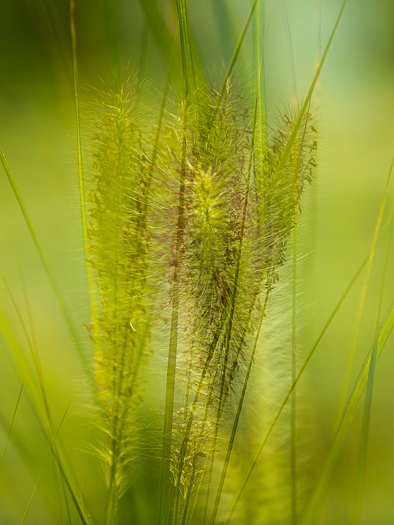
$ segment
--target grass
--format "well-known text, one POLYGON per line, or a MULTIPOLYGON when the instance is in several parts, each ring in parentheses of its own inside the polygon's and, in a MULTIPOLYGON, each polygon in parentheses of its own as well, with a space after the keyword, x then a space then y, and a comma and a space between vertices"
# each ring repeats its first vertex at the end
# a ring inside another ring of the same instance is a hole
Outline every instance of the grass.
MULTIPOLYGON (((0 320, 2 357, 6 379, 0 415, 3 443, 0 480, 4 487, 2 523, 195 524, 361 523, 370 511, 365 504, 373 439, 374 403, 382 351, 388 344, 394 321, 394 307, 389 297, 390 237, 393 212, 391 201, 391 169, 366 257, 339 295, 310 343, 306 344, 300 324, 303 256, 303 206, 317 209, 308 186, 316 184, 320 120, 314 99, 315 87, 336 43, 348 1, 342 1, 320 56, 310 64, 311 77, 302 103, 297 103, 294 50, 290 48, 293 100, 272 112, 267 86, 272 12, 261 0, 250 2, 240 26, 234 23, 236 7, 217 1, 210 21, 225 42, 227 60, 221 74, 210 71, 193 20, 196 13, 186 0, 162 4, 152 0, 139 2, 142 42, 137 54, 138 71, 126 65, 116 4, 103 1, 103 32, 110 64, 108 79, 86 93, 80 77, 84 67, 79 46, 85 35, 78 23, 79 7, 74 0, 68 4, 67 46, 59 36, 58 47, 69 56, 75 128, 72 162, 77 166, 73 204, 80 214, 73 234, 79 244, 75 274, 80 274, 84 311, 67 295, 31 207, 5 148, 0 150, 2 169, 41 266, 51 309, 44 322, 55 327, 46 344, 36 297, 32 298, 32 281, 21 272, 18 286, 5 275, 0 320), (343 364, 344 385, 336 422, 322 441, 315 430, 308 439, 306 406, 315 406, 314 391, 305 398, 304 378, 319 351, 326 360, 331 353, 321 347, 354 295, 359 295, 353 326, 347 326, 350 339, 348 365, 343 364), (164 71, 164 89, 155 99, 142 71, 152 71, 151 63, 164 71), (339 475, 345 476, 350 495, 335 515, 334 501, 339 475), (340 468, 338 457, 348 451, 358 445, 350 476, 340 468), (370 335, 362 327, 367 303, 374 319, 370 335), (365 392, 360 428, 352 425, 365 392), (241 71, 251 65, 251 84, 241 71)), ((54 35, 57 4, 40 6, 54 35)), ((284 29, 292 46, 291 21, 284 2, 284 29)))

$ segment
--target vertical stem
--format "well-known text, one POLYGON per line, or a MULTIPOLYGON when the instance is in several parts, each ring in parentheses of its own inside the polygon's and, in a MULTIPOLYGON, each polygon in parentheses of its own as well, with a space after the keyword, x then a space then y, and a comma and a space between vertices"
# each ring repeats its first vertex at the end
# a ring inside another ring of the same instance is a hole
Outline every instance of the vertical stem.
MULTIPOLYGON (((75 0, 70 0, 70 15, 71 31, 72 53, 73 77, 76 124, 77 138, 78 166, 79 186, 82 224, 85 255, 90 305, 90 314, 93 321, 95 320, 97 316, 92 271, 90 260, 90 252, 88 240, 87 223, 85 199, 84 179, 83 172, 82 146, 81 141, 81 131, 79 105, 78 78, 77 43, 75 16, 75 0)), ((98 325, 94 322, 93 327, 98 325)))
POLYGON ((120 79, 121 63, 119 47, 118 40, 117 40, 115 24, 113 9, 113 4, 112 0, 104 0, 105 13, 105 17, 107 25, 107 35, 109 44, 110 56, 112 67, 114 74, 116 86, 118 89, 120 86, 120 79))
POLYGON ((382 306, 389 254, 389 250, 392 227, 392 220, 390 220, 389 228, 387 236, 384 265, 382 277, 380 294, 376 318, 374 338, 371 354, 364 410, 362 428, 357 479, 356 483, 356 491, 351 521, 351 525, 358 525, 360 521, 362 513, 364 495, 367 464, 367 459, 369 432, 372 404, 372 398, 377 357, 379 332, 382 306))
MULTIPOLYGON (((173 292, 171 324, 170 339, 168 359, 165 408, 162 451, 163 455, 162 459, 163 463, 162 465, 161 486, 162 490, 159 515, 162 523, 167 513, 168 506, 166 502, 167 491, 166 488, 169 482, 170 474, 171 449, 174 399, 178 335, 179 303, 180 281, 180 267, 182 258, 183 244, 184 218, 185 179, 186 167, 186 152, 187 116, 184 117, 183 141, 182 161, 180 181, 178 215, 176 231, 176 242, 173 281, 173 292)), ((170 506, 172 502, 167 502, 170 506)))
MULTIPOLYGON (((296 377, 296 365, 297 337, 297 216, 298 194, 298 178, 297 139, 294 144, 292 164, 293 162, 293 255, 293 298, 292 321, 292 363, 291 384, 294 384, 296 377)), ((293 525, 297 524, 297 489, 296 482, 297 460, 296 462, 297 455, 296 424, 297 426, 296 413, 296 388, 294 388, 292 393, 291 406, 291 467, 292 489, 292 521, 293 525)))

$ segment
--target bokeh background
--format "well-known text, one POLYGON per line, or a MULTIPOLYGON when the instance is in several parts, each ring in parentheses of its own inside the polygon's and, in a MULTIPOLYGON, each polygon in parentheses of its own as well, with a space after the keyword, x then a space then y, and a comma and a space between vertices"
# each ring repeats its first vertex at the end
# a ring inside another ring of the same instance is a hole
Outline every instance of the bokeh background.
MULTIPOLYGON (((318 175, 305 197, 301 219, 301 258, 300 287, 302 307, 299 362, 308 352, 359 265, 368 252, 394 153, 394 3, 390 0, 349 0, 317 86, 314 103, 319 132, 318 175)), ((88 347, 88 308, 78 187, 75 119, 72 78, 69 8, 67 0, 2 0, 0 24, 0 141, 52 269, 61 286, 80 331, 80 338, 88 347)), ((54 405, 61 414, 75 392, 71 414, 62 431, 68 439, 80 469, 101 475, 95 463, 84 453, 90 432, 85 420, 91 403, 75 351, 6 176, 0 169, 0 271, 26 317, 25 286, 33 317, 45 375, 54 405)), ((290 104, 295 89, 298 101, 303 99, 311 82, 320 40, 324 48, 341 7, 341 0, 289 0, 265 1, 266 21, 272 14, 265 48, 265 66, 268 118, 274 120, 277 109, 290 104)), ((303 404, 307 407, 311 473, 318 476, 331 439, 348 358, 361 283, 360 279, 340 310, 309 365, 300 387, 303 404)), ((390 340, 376 369, 364 506, 362 524, 394 524, 394 343, 390 340)), ((45 459, 46 448, 26 399, 22 399, 15 422, 15 429, 0 476, 0 523, 20 523, 36 479, 34 474, 45 459)), ((140 2, 136 0, 112 0, 115 27, 123 66, 128 73, 151 81, 144 97, 154 113, 165 85, 166 67, 162 52, 169 36, 162 33, 163 47, 148 28, 140 2)), ((76 0, 79 75, 85 152, 90 152, 89 121, 94 88, 102 89, 111 72, 111 51, 105 0, 76 0)), ((251 6, 248 0, 229 0, 224 14, 216 0, 190 1, 192 31, 204 66, 215 83, 226 67, 251 6)), ((348 522, 355 486, 362 410, 360 406, 333 475, 324 523, 336 524, 348 522)), ((382 274, 384 243, 381 238, 374 262, 360 329, 352 377, 353 382, 372 341, 382 274)), ((0 382, 0 456, 4 446, 20 386, 5 340, 0 336, 1 353, 0 382)), ((235 71, 247 97, 252 93, 252 53, 249 33, 235 71)), ((23 336, 6 285, 0 281, 0 310, 22 342, 23 336)), ((383 305, 384 316, 394 302, 394 247, 392 242, 383 305)), ((36 492, 26 523, 52 523, 40 494, 36 492)), ((171 32, 175 25, 174 5, 170 0, 157 1, 171 32)), ((100 508, 100 483, 91 478, 84 487, 100 508)), ((162 392, 147 381, 148 394, 160 404, 162 392)), ((154 2, 142 0, 148 8, 154 2)))

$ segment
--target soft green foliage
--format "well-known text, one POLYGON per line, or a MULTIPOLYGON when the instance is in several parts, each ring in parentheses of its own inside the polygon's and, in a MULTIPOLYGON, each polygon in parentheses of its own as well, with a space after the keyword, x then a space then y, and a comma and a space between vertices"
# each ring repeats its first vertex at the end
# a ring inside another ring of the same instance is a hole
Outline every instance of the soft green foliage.
POLYGON ((19 380, 10 396, 12 407, 0 415, 5 437, 0 469, 3 474, 8 456, 18 450, 32 478, 18 523, 27 523, 38 493, 42 494, 43 523, 179 525, 323 523, 327 496, 337 460, 365 389, 366 395, 357 470, 359 474, 352 511, 352 525, 361 521, 377 363, 394 325, 393 305, 384 318, 383 303, 389 256, 388 239, 373 340, 349 397, 342 396, 339 418, 319 474, 306 453, 311 437, 303 426, 306 419, 298 384, 327 329, 365 268, 344 390, 351 384, 351 370, 379 236, 391 225, 394 207, 387 222, 383 221, 394 169, 390 173, 368 257, 355 274, 305 358, 299 355, 300 268, 300 215, 308 185, 315 182, 319 128, 312 96, 347 2, 343 4, 302 102, 279 110, 268 113, 264 59, 267 25, 263 0, 252 0, 235 42, 231 6, 222 0, 212 6, 226 43, 228 60, 219 81, 207 82, 213 72, 205 70, 193 24, 193 9, 186 0, 165 1, 139 0, 144 26, 139 61, 132 80, 124 73, 115 3, 105 0, 105 30, 112 73, 103 91, 93 90, 89 123, 84 122, 79 78, 77 5, 70 0, 70 36, 76 125, 76 152, 89 312, 82 315, 87 328, 85 340, 78 336, 75 319, 80 313, 69 309, 2 148, 0 160, 81 361, 85 390, 78 402, 85 412, 74 417, 68 440, 63 437, 75 395, 70 392, 55 403, 52 384, 37 340, 28 295, 22 278, 24 309, 10 287, 4 283, 26 343, 22 343, 13 323, 0 311, 1 342, 6 347, 19 380), (167 73, 159 110, 153 103, 144 77, 149 41, 155 42, 167 73), (248 86, 235 68, 241 57, 252 63, 252 84, 248 86), (76 421, 92 422, 83 439, 72 440, 76 421), (26 417, 35 451, 27 445, 19 420, 26 417))

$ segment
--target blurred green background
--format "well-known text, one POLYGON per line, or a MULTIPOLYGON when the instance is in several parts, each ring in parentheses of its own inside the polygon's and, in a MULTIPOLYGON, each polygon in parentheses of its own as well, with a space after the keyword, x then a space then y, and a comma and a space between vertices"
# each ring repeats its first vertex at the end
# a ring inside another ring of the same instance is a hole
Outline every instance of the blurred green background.
MULTIPOLYGON (((394 152, 394 3, 390 0, 349 0, 320 79, 314 100, 319 132, 318 177, 304 198, 300 249, 304 256, 300 274, 300 299, 302 304, 299 361, 306 355, 370 246, 394 152)), ((2 0, 0 27, 0 141, 51 266, 71 308, 83 341, 87 344, 88 307, 79 201, 68 1, 62 0, 2 0)), ((6 177, 1 169, 0 184, 0 269, 25 316, 22 280, 26 283, 46 379, 58 414, 62 414, 75 391, 71 413, 62 431, 70 442, 75 441, 75 462, 80 453, 88 463, 84 442, 90 439, 88 423, 90 401, 75 351, 6 177)), ((291 101, 295 82, 299 101, 306 95, 313 73, 320 37, 324 48, 341 6, 340 0, 286 0, 286 12, 281 1, 265 1, 266 20, 272 12, 265 53, 268 118, 274 120, 276 110, 291 101), (293 46, 290 50, 287 18, 293 46)), ((307 406, 311 475, 318 475, 330 442, 353 332, 356 308, 362 282, 360 278, 321 343, 300 385, 303 406, 307 406)), ((362 524, 394 524, 394 381, 394 343, 390 340, 377 367, 370 437, 364 509, 362 524)), ((166 67, 158 41, 146 26, 144 12, 137 0, 113 0, 114 21, 122 62, 128 73, 152 81, 145 97, 153 113, 165 85, 166 67)), ((204 66, 215 82, 227 65, 250 8, 249 0, 226 1, 228 18, 220 14, 218 0, 190 1, 192 31, 204 66)), ((79 71, 83 124, 89 121, 92 86, 102 89, 112 70, 105 0, 76 0, 79 71)), ((10 444, 0 477, 0 523, 20 523, 35 482, 34 468, 40 468, 46 453, 37 423, 29 413, 27 402, 22 400, 21 415, 15 422, 16 435, 29 435, 28 449, 36 452, 37 463, 29 470, 22 461, 16 440, 10 444)), ((327 502, 326 523, 347 523, 354 495, 361 417, 353 424, 336 469, 327 502)), ((357 346, 353 381, 372 342, 381 279, 384 247, 381 240, 375 259, 357 346)), ((2 453, 20 385, 4 342, 1 338, 1 403, 0 454, 2 453)), ((250 32, 235 70, 247 98, 252 93, 252 52, 250 32)), ((18 319, 2 281, 0 285, 1 310, 23 342, 18 319)), ((394 247, 392 242, 382 314, 386 314, 394 299, 394 247)), ((80 463, 80 468, 98 472, 84 487, 100 508, 100 496, 103 486, 96 463, 89 467, 80 463)), ((37 492, 26 523, 52 523, 37 492)), ((170 30, 175 26, 174 4, 169 0, 157 2, 170 30)), ((163 392, 150 390, 156 379, 146 385, 147 397, 159 402, 163 392)), ((90 147, 88 125, 83 142, 87 159, 90 147)), ((160 360, 151 370, 154 378, 160 375, 160 360)))

